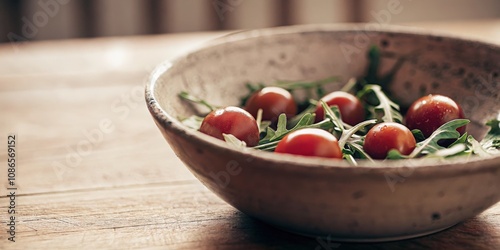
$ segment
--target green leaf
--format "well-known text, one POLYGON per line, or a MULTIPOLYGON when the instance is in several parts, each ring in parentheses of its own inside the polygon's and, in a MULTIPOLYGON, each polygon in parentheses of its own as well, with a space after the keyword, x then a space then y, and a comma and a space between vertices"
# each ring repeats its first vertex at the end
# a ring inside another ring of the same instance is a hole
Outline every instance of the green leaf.
POLYGON ((240 98, 241 105, 239 106, 243 106, 247 103, 246 102, 250 97, 253 93, 265 87, 266 86, 261 83, 256 84, 246 83, 245 87, 247 88, 248 92, 246 95, 240 98))
POLYGON ((485 149, 478 141, 471 136, 468 136, 467 138, 469 143, 470 143, 472 150, 473 153, 482 157, 487 157, 491 155, 485 149))
POLYGON ((318 123, 314 123, 314 116, 311 114, 306 114, 299 123, 287 132, 282 134, 282 136, 276 136, 276 131, 271 128, 267 128, 266 134, 264 138, 259 141, 259 145, 252 148, 257 149, 268 151, 273 151, 276 147, 280 140, 290 132, 305 128, 317 128, 329 131, 333 128, 333 124, 328 120, 324 120, 318 123))
POLYGON ((237 147, 241 148, 245 148, 246 147, 246 143, 245 142, 240 140, 233 135, 231 134, 227 134, 223 133, 224 140, 230 144, 237 147))
POLYGON ((183 91, 179 93, 179 97, 181 97, 181 98, 194 103, 202 105, 206 107, 212 111, 218 108, 217 106, 213 105, 202 99, 196 97, 184 91, 183 91))
POLYGON ((304 115, 309 113, 310 114, 315 115, 314 113, 316 109, 316 101, 312 100, 309 100, 310 103, 309 106, 300 113, 294 116, 288 120, 288 122, 287 126, 289 127, 293 127, 301 120, 304 115))
POLYGON ((366 76, 364 77, 365 81, 374 83, 375 82, 379 82, 378 73, 381 57, 381 53, 379 47, 375 45, 372 45, 368 51, 368 56, 369 64, 367 70, 366 76))
POLYGON ((287 81, 281 80, 276 82, 276 86, 281 87, 289 91, 300 89, 313 89, 322 88, 324 85, 336 82, 339 80, 339 77, 334 76, 314 81, 287 81))
POLYGON ((373 120, 369 120, 361 122, 349 129, 343 131, 338 141, 340 147, 343 148, 347 142, 347 141, 351 139, 354 134, 359 131, 365 127, 369 125, 374 124, 377 122, 374 118, 373 120))
MULTIPOLYGON (((425 154, 425 158, 445 158, 455 156, 459 154, 461 154, 468 149, 468 146, 464 143, 456 143, 458 144, 451 145, 447 148, 443 148, 426 155, 425 154)), ((404 155, 402 155, 399 151, 395 149, 391 149, 388 153, 386 159, 408 159, 411 157, 404 155)))
POLYGON ((491 128, 480 143, 484 149, 488 152, 493 153, 499 153, 500 151, 500 115, 495 119, 491 120, 485 124, 491 128))
POLYGON ((387 96, 392 97, 390 85, 391 85, 397 72, 401 69, 405 62, 414 57, 418 56, 419 51, 414 51, 406 55, 396 54, 388 51, 384 53, 382 51, 377 45, 371 45, 367 53, 368 61, 369 62, 365 76, 357 83, 358 90, 365 86, 366 84, 371 83, 375 83, 380 86, 387 96), (386 71, 385 75, 380 75, 380 69, 381 61, 383 57, 391 57, 396 60, 390 69, 386 71))
POLYGON ((452 147, 457 144, 467 144, 468 142, 468 133, 466 132, 461 136, 454 142, 448 146, 449 148, 452 147))
MULTIPOLYGON (((418 54, 417 52, 413 52, 410 54, 400 56, 399 55, 396 61, 393 65, 391 69, 384 75, 380 77, 378 81, 376 81, 382 88, 383 91, 389 96, 393 96, 393 93, 391 93, 390 85, 393 81, 394 78, 397 72, 400 70, 404 63, 406 61, 410 58, 413 57, 418 54)), ((421 94, 424 95, 424 93, 421 94)))
MULTIPOLYGON (((277 128, 275 132, 275 135, 269 140, 275 140, 287 134, 289 131, 286 126, 287 126, 287 118, 285 114, 283 113, 282 115, 281 113, 278 119, 277 128)), ((303 116, 303 118, 301 120, 305 118, 303 116)), ((300 121, 299 122, 300 124, 300 121)))
POLYGON ((445 158, 455 156, 461 154, 468 149, 468 146, 464 143, 458 143, 451 145, 447 148, 443 148, 425 156, 425 158, 445 158))
POLYGON ((344 149, 343 152, 343 159, 345 159, 349 164, 353 166, 357 166, 358 165, 353 155, 354 153, 352 151, 344 149))
POLYGON ((421 131, 421 130, 418 129, 414 129, 411 131, 414 137, 417 142, 421 142, 421 141, 425 140, 425 137, 421 131))
POLYGON ((459 156, 471 156, 473 152, 472 146, 468 138, 470 135, 469 136, 467 132, 461 136, 454 142, 447 147, 450 148, 451 148, 455 146, 455 145, 462 144, 466 146, 466 147, 463 151, 453 155, 454 157, 459 156))
POLYGON ((299 121, 290 131, 298 130, 299 129, 303 127, 306 127, 314 123, 314 118, 315 118, 313 114, 305 114, 299 121))
POLYGON ((289 133, 303 128, 314 127, 318 127, 322 125, 318 123, 317 125, 313 126, 314 120, 314 115, 308 113, 304 115, 292 129, 288 130, 287 127, 287 121, 286 116, 284 113, 279 116, 277 125, 277 129, 275 130, 267 126, 266 135, 259 141, 259 145, 254 147, 255 149, 268 150, 274 149, 278 142, 285 136, 289 133))
POLYGON ((337 105, 331 106, 330 107, 323 101, 321 101, 321 104, 325 112, 325 118, 329 120, 334 126, 335 127, 339 129, 342 134, 345 129, 345 127, 343 122, 341 118, 341 114, 339 109, 337 105))
POLYGON ((261 121, 259 127, 259 131, 260 133, 267 132, 267 130, 270 126, 272 124, 271 121, 261 121))
POLYGON ((286 116, 285 114, 281 114, 278 119, 277 129, 274 136, 271 140, 275 140, 283 138, 285 135, 293 131, 303 128, 305 128, 314 123, 314 115, 309 113, 308 113, 303 116, 302 117, 299 121, 292 129, 288 130, 286 126, 287 124, 286 116))
POLYGON ((204 118, 199 116, 193 115, 184 119, 178 119, 182 122, 181 123, 190 128, 197 130, 201 127, 202 122, 204 118))
POLYGON ((399 105, 390 100, 382 90, 380 85, 368 84, 358 94, 359 99, 365 99, 369 107, 368 109, 373 116, 384 122, 393 122, 402 123, 403 118, 401 114, 399 105))
POLYGON ((346 83, 340 90, 341 91, 351 93, 353 93, 356 89, 358 83, 356 79, 357 78, 350 78, 346 83))
POLYGON ((263 111, 262 109, 258 109, 257 114, 256 121, 258 128, 259 132, 263 130, 261 128, 260 126, 262 121, 262 117, 263 111))
POLYGON ((460 137, 460 133, 456 129, 465 125, 469 123, 470 121, 466 119, 456 119, 448 122, 444 124, 437 129, 425 140, 421 142, 417 143, 417 146, 409 156, 409 158, 414 158, 421 154, 428 154, 433 153, 439 150, 445 148, 438 144, 438 141, 444 139, 456 139, 460 137))
POLYGON ((314 81, 287 81, 281 80, 276 82, 274 86, 280 87, 286 89, 292 93, 297 90, 304 91, 308 98, 314 98, 318 99, 325 95, 326 91, 325 89, 325 85, 331 84, 339 81, 339 77, 333 76, 327 78, 314 81))
POLYGON ((388 153, 386 157, 386 159, 394 159, 392 160, 399 159, 407 159, 410 157, 401 154, 397 149, 391 149, 388 153))
POLYGON ((257 116, 256 121, 258 126, 259 132, 259 133, 266 132, 267 128, 271 125, 271 121, 262 121, 262 117, 263 111, 262 109, 259 109, 257 113, 257 116))
POLYGON ((259 141, 259 144, 263 144, 268 142, 274 137, 276 133, 275 132, 271 127, 267 127, 266 131, 266 135, 259 141))
MULTIPOLYGON (((344 123, 341 118, 341 114, 339 109, 336 105, 328 107, 324 101, 321 101, 321 105, 325 111, 325 115, 328 120, 330 120, 333 125, 334 130, 336 129, 340 134, 338 142, 340 148, 344 149, 346 144, 350 141, 353 142, 357 139, 353 137, 356 133, 364 128, 369 125, 374 124, 378 121, 374 120, 376 119, 364 121, 352 127, 347 129, 344 123)), ((363 151, 362 147, 353 146, 358 152, 366 158, 371 158, 363 151)))
POLYGON ((372 162, 373 162, 373 159, 363 150, 362 141, 358 140, 352 140, 354 141, 349 141, 345 144, 349 147, 353 149, 354 153, 354 155, 356 155, 361 159, 366 159, 372 162))

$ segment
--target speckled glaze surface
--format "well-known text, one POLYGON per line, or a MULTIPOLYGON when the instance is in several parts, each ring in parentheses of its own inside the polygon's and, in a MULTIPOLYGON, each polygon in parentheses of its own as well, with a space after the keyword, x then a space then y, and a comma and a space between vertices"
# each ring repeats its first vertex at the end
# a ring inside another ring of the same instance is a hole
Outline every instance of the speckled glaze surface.
MULTIPOLYGON (((394 69, 398 59, 405 58, 395 72, 392 88, 400 102, 408 104, 425 93, 437 93, 447 95, 458 101, 472 122, 467 130, 480 139, 486 131, 483 123, 499 114, 500 106, 499 98, 500 78, 500 47, 492 45, 456 38, 432 34, 400 27, 370 28, 368 32, 364 26, 323 25, 287 27, 244 32, 221 38, 190 54, 159 66, 151 75, 146 88, 146 99, 148 107, 161 132, 178 156, 200 181, 229 204, 249 215, 286 230, 306 235, 323 236, 346 241, 377 241, 409 238, 435 232, 449 227, 480 213, 500 200, 500 157, 459 159, 448 161, 417 160, 364 162, 355 168, 342 161, 281 155, 248 149, 236 149, 220 141, 183 126, 177 118, 204 111, 179 99, 176 94, 184 90, 218 105, 238 105, 240 97, 246 94, 244 86, 246 82, 272 82, 276 80, 292 80, 319 79, 334 75, 346 79, 363 76, 368 64, 366 53, 370 45, 375 44, 382 48, 381 75, 394 69)), ((330 90, 338 88, 335 84, 330 90)))

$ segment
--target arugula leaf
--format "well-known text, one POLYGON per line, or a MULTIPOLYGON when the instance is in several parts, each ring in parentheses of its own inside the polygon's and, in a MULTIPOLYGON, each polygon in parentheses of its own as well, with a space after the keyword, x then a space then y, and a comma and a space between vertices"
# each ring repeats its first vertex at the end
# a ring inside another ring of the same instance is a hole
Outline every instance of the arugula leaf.
POLYGON ((287 130, 287 121, 286 116, 284 113, 279 116, 277 124, 277 129, 273 130, 271 127, 267 127, 266 134, 259 142, 259 144, 253 148, 257 149, 268 150, 273 150, 277 144, 284 136, 293 131, 304 128, 322 126, 319 123, 314 126, 312 126, 314 122, 314 115, 310 113, 305 114, 293 128, 287 130))
POLYGON ((447 148, 440 149, 430 154, 426 155, 425 158, 445 158, 455 156, 464 152, 468 149, 468 145, 464 143, 458 143, 456 144, 451 145, 447 148))
POLYGON ((202 99, 196 97, 184 91, 183 91, 179 93, 179 97, 180 97, 188 101, 202 105, 206 107, 211 111, 212 111, 218 108, 218 107, 209 103, 202 99))
POLYGON ((246 147, 246 143, 245 142, 240 140, 233 135, 231 134, 227 134, 223 133, 224 140, 228 143, 232 145, 237 147, 244 148, 246 147))
POLYGON ((489 121, 485 124, 491 128, 480 143, 484 149, 488 152, 492 153, 496 153, 500 152, 500 113, 497 118, 489 121))
POLYGON ((201 126, 202 122, 204 118, 196 115, 192 115, 184 119, 178 119, 182 122, 181 123, 190 128, 197 130, 199 130, 201 126))
POLYGON ((257 117, 256 120, 258 127, 259 133, 265 132, 270 125, 271 125, 271 121, 262 121, 262 117, 263 111, 262 109, 259 109, 257 113, 257 117))
POLYGON ((276 82, 276 86, 281 87, 289 91, 291 91, 299 89, 309 89, 322 88, 324 85, 329 84, 335 82, 339 80, 339 77, 334 76, 314 81, 287 81, 281 80, 276 82))
MULTIPOLYGON (((339 81, 339 77, 333 76, 328 78, 312 81, 293 81, 279 80, 269 86, 275 86, 283 88, 291 92, 295 90, 304 90, 309 92, 309 98, 313 97, 312 91, 315 91, 316 97, 321 97, 325 95, 325 91, 324 86, 335 82, 339 81)), ((253 84, 249 83, 245 83, 249 93, 241 98, 241 106, 244 106, 246 102, 250 97, 253 93, 267 86, 262 83, 253 84)))
POLYGON ((404 55, 398 55, 391 52, 384 52, 376 45, 371 45, 367 53, 368 62, 368 66, 365 75, 361 80, 357 82, 357 90, 362 89, 366 84, 371 83, 376 83, 381 86, 383 91, 385 92, 387 96, 391 97, 393 96, 390 89, 390 86, 396 74, 407 60, 418 55, 420 51, 414 51, 408 54, 404 55), (396 57, 396 61, 393 65, 391 69, 384 75, 379 75, 380 68, 381 62, 382 57, 396 57))
POLYGON ((351 93, 353 93, 356 89, 358 83, 356 79, 357 78, 350 78, 346 83, 340 90, 341 91, 351 93))
POLYGON ((266 151, 274 151, 274 150, 279 142, 279 140, 276 141, 270 142, 269 142, 255 146, 252 148, 255 149, 266 151))
POLYGON ((365 127, 369 125, 374 124, 377 122, 375 119, 364 121, 352 127, 347 129, 343 121, 342 122, 340 111, 336 105, 329 107, 327 105, 324 101, 321 101, 321 105, 322 105, 325 111, 325 116, 334 124, 334 128, 340 129, 340 135, 338 141, 340 149, 345 149, 345 145, 348 144, 352 147, 363 156, 367 159, 372 159, 363 151, 362 146, 358 148, 355 144, 355 140, 358 138, 353 138, 356 132, 360 131, 365 127))
POLYGON ((375 119, 371 119, 373 120, 362 121, 364 122, 359 123, 351 128, 343 131, 338 141, 340 147, 343 148, 348 141, 349 140, 353 137, 355 133, 359 131, 365 127, 369 125, 374 124, 377 122, 375 119))
POLYGON ((358 93, 358 98, 365 99, 369 107, 368 109, 373 116, 380 120, 384 122, 393 122, 402 123, 403 118, 401 114, 399 105, 390 100, 382 90, 380 85, 368 84, 358 93))
POLYGON ((404 155, 403 155, 396 149, 391 149, 387 154, 386 159, 396 160, 399 159, 408 159, 411 157, 404 155))
MULTIPOLYGON (((286 127, 287 122, 287 118, 285 114, 280 114, 279 118, 278 119, 277 128, 275 132, 273 137, 269 140, 275 140, 286 135, 289 131, 286 127)), ((303 116, 301 120, 305 119, 304 118, 303 116)), ((299 122, 300 124, 300 121, 299 122)))
MULTIPOLYGON (((444 148, 444 147, 433 152, 425 155, 425 158, 444 158, 454 156, 456 156, 460 154, 463 155, 467 155, 467 153, 468 145, 464 143, 458 143, 456 144, 451 145, 447 148, 444 148)), ((414 157, 403 155, 397 150, 395 149, 391 149, 388 153, 386 159, 396 160, 401 159, 409 159, 414 157)))
POLYGON ((278 119, 277 130, 276 129, 274 136, 269 140, 275 140, 283 138, 285 135, 291 132, 299 129, 304 128, 314 123, 314 115, 307 113, 309 114, 305 114, 293 128, 289 130, 286 127, 287 121, 286 116, 285 114, 281 114, 278 119))
POLYGON ((448 122, 444 124, 437 129, 425 140, 421 142, 417 143, 417 147, 413 151, 407 158, 414 158, 421 154, 428 154, 433 153, 439 150, 445 148, 438 144, 438 141, 442 139, 456 139, 460 137, 460 133, 456 129, 465 125, 469 123, 470 121, 466 119, 456 119, 448 122))
POLYGON ((245 86, 246 87, 248 91, 247 95, 244 96, 240 98, 240 106, 244 106, 249 98, 250 98, 253 93, 265 87, 265 85, 261 83, 254 84, 256 85, 250 83, 246 83, 245 86))
MULTIPOLYGON (((283 88, 287 90, 293 94, 297 90, 305 91, 307 98, 315 98, 318 99, 322 97, 326 94, 325 85, 339 81, 339 77, 333 76, 328 78, 312 81, 287 81, 281 80, 276 82, 275 86, 283 88)), ((307 103, 307 99, 305 100, 307 103)))
POLYGON ((468 143, 472 146, 471 147, 473 153, 482 157, 485 157, 490 156, 490 155, 480 143, 475 139, 471 136, 468 136, 467 139, 468 143))
POLYGON ((265 136, 259 141, 259 144, 265 144, 271 141, 272 140, 270 139, 274 137, 276 132, 271 127, 267 127, 265 136))
POLYGON ((447 147, 453 147, 454 145, 462 143, 463 144, 467 144, 468 142, 468 136, 469 136, 467 132, 466 132, 461 136, 454 142, 447 147))
POLYGON ((345 126, 341 118, 341 114, 339 108, 335 105, 330 107, 323 101, 321 101, 321 104, 325 112, 325 117, 333 124, 335 128, 339 129, 342 134, 345 130, 345 126))
POLYGON ((348 149, 343 149, 342 151, 343 155, 343 159, 344 159, 351 165, 356 166, 358 165, 354 156, 354 152, 352 150, 348 149))
MULTIPOLYGON (((392 82, 396 74, 407 60, 417 54, 419 53, 415 51, 410 54, 399 56, 398 57, 395 63, 389 72, 379 78, 379 80, 375 82, 377 83, 381 86, 383 91, 385 92, 387 96, 394 97, 392 91, 391 93, 390 85, 392 82)), ((421 94, 424 95, 424 93, 421 94)))
POLYGON ((411 130, 411 131, 414 137, 417 142, 421 142, 421 141, 425 140, 425 137, 421 131, 422 130, 416 129, 415 129, 411 130))
POLYGON ((346 145, 353 150, 355 156, 356 156, 361 159, 366 159, 372 162, 374 162, 372 158, 363 150, 363 145, 361 140, 353 140, 347 142, 346 145))
POLYGON ((378 73, 381 57, 381 53, 379 47, 375 45, 372 45, 368 51, 368 54, 367 54, 369 62, 367 69, 366 75, 364 79, 367 82, 379 82, 378 73))
POLYGON ((317 103, 316 101, 311 99, 310 101, 309 99, 309 106, 303 110, 303 111, 287 120, 289 121, 288 122, 287 126, 289 127, 293 127, 301 120, 304 115, 309 113, 315 115, 314 113, 316 109, 316 105, 317 103))
POLYGON ((344 137, 340 136, 343 144, 350 142, 351 139, 360 139, 355 137, 355 133, 368 125, 376 122, 375 120, 371 120, 363 122, 353 127, 350 127, 343 123, 340 116, 340 112, 337 106, 327 107, 325 102, 321 101, 325 111, 327 119, 317 123, 314 123, 314 114, 310 113, 305 113, 292 129, 287 129, 287 125, 286 114, 279 115, 276 131, 269 127, 267 128, 265 136, 260 140, 259 145, 253 148, 258 149, 272 151, 283 137, 289 133, 304 128, 318 128, 329 131, 333 130, 342 134, 344 133, 344 137))
MULTIPOLYGON (((473 154, 481 156, 489 156, 490 154, 482 147, 480 143, 471 136, 465 133, 461 136, 454 142, 447 147, 442 147, 438 144, 438 146, 434 145, 422 150, 420 155, 424 155, 425 158, 446 158, 460 156, 470 156, 473 154)), ((388 154, 387 159, 404 159, 415 158, 411 155, 409 156, 401 155, 399 151, 395 150, 391 150, 388 154)), ((450 131, 452 129, 450 126, 450 131)))

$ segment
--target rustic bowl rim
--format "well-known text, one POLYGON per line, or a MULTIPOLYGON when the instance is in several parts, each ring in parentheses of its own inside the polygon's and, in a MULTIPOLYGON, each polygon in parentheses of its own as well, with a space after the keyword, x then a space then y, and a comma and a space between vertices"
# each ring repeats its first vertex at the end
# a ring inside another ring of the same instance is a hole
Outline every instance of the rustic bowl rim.
POLYGON ((227 153, 236 154, 244 159, 250 157, 254 159, 259 159, 272 164, 261 165, 253 164, 255 168, 279 168, 285 171, 305 171, 309 172, 329 170, 348 171, 363 173, 385 173, 403 168, 418 168, 420 173, 424 175, 447 174, 454 174, 459 175, 474 172, 496 170, 500 169, 500 154, 484 157, 475 156, 471 157, 458 157, 446 160, 424 159, 398 160, 376 160, 372 162, 365 160, 358 160, 358 166, 353 166, 343 160, 334 160, 315 157, 307 157, 284 154, 276 154, 248 148, 238 148, 232 147, 227 143, 187 127, 176 118, 165 111, 156 100, 155 91, 159 79, 180 61, 192 55, 205 50, 209 50, 225 44, 265 36, 282 35, 298 33, 331 32, 369 32, 402 35, 425 36, 444 40, 465 42, 500 51, 500 45, 454 34, 426 30, 421 28, 385 24, 369 30, 362 29, 365 24, 308 24, 239 31, 222 36, 204 43, 191 51, 167 60, 159 64, 148 77, 145 89, 145 98, 148 109, 156 122, 163 127, 183 137, 187 140, 201 148, 214 147, 227 153))

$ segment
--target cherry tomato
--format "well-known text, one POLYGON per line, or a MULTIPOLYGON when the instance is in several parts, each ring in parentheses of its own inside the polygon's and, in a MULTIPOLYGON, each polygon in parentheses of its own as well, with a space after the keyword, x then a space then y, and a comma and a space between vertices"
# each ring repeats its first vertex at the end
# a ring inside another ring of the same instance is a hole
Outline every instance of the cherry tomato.
POLYGON ((223 134, 230 134, 245 142, 247 146, 256 146, 259 141, 259 130, 255 119, 246 111, 238 107, 234 107, 230 106, 225 108, 215 110, 211 112, 205 117, 199 130, 201 132, 219 139, 224 140, 223 134))
POLYGON ((307 128, 295 131, 288 134, 279 142, 275 150, 278 153, 284 153, 307 156, 312 156, 330 158, 335 158, 342 159, 342 152, 337 141, 336 137, 324 130, 313 128, 307 128))
MULTIPOLYGON (((456 119, 461 119, 465 117, 461 107, 453 100, 448 97, 440 95, 427 95, 417 100, 412 104, 407 112, 405 123, 409 129, 417 129, 421 130, 425 137, 429 137, 437 128, 449 121, 456 119)), ((456 130, 461 134, 465 133, 466 126, 462 126, 456 130)))
POLYGON ((294 116, 297 112, 297 107, 295 102, 291 93, 284 89, 279 87, 264 87, 264 88, 252 94, 252 95, 247 101, 244 108, 246 110, 256 118, 258 110, 261 109, 263 110, 262 119, 267 120, 272 122, 276 122, 280 114, 285 113, 288 118, 294 116))
POLYGON ((368 155, 375 159, 382 159, 386 158, 388 152, 392 149, 398 150, 401 154, 406 155, 410 154, 414 150, 416 146, 416 141, 413 135, 409 129, 403 125, 398 123, 390 122, 385 122, 383 123, 377 124, 369 130, 365 138, 363 148, 368 155))
MULTIPOLYGON (((341 114, 342 120, 346 123, 350 125, 355 125, 361 122, 365 119, 365 111, 361 103, 358 98, 351 94, 346 92, 340 91, 336 91, 330 93, 322 98, 320 99, 324 101, 329 106, 337 105, 341 114)), ((315 121, 318 122, 324 119, 325 113, 320 101, 318 104, 315 113, 316 114, 315 121)))

